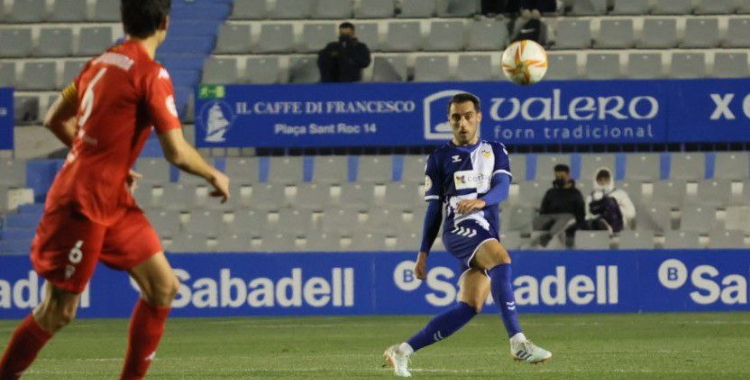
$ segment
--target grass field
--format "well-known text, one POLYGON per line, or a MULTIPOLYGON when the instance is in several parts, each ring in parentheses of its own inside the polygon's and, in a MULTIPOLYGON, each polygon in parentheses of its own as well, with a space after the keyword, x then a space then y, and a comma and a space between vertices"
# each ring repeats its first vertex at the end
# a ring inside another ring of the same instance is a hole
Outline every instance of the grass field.
MULTIPOLYGON (((750 379, 750 313, 702 313, 696 314, 597 315, 524 315, 522 321, 528 336, 554 353, 551 361, 540 366, 511 361, 507 340, 498 316, 481 315, 448 340, 427 348, 412 357, 413 378, 438 379, 707 379, 750 379)), ((168 330, 149 374, 149 379, 393 379, 392 371, 382 368, 382 351, 387 345, 401 341, 420 328, 429 318, 417 317, 254 318, 210 319, 170 319, 168 330)), ((64 330, 47 346, 23 379, 114 379, 119 372, 126 343, 127 320, 79 320, 64 330)), ((0 321, 0 347, 4 348, 17 321, 0 321)))

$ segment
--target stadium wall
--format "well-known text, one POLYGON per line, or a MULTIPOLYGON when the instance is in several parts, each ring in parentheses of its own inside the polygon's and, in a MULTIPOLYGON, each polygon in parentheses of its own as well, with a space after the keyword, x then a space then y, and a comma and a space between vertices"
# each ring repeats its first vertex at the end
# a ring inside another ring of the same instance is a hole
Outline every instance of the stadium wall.
MULTIPOLYGON (((168 255, 182 283, 171 315, 178 317, 279 316, 298 315, 390 315, 433 314, 456 301, 456 284, 460 275, 455 260, 446 253, 437 251, 431 258, 428 280, 417 281, 412 271, 414 253, 373 252, 369 253, 207 254, 174 254, 168 255)), ((749 311, 747 282, 750 278, 750 255, 744 250, 644 250, 640 251, 585 251, 581 252, 527 251, 514 253, 514 285, 520 313, 614 313, 637 312, 749 311)), ((42 300, 43 282, 32 269, 27 256, 0 257, 0 319, 21 319, 42 300)), ((129 316, 138 293, 135 284, 124 274, 101 266, 82 297, 79 314, 83 318, 124 318, 129 316)), ((485 312, 494 312, 494 307, 488 307, 485 312)))

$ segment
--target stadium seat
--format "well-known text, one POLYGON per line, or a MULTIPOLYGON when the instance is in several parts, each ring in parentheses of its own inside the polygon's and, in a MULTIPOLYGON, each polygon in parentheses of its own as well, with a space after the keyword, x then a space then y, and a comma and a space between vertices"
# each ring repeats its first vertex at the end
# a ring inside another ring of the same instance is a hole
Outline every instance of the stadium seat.
POLYGON ((663 72, 662 57, 661 53, 630 53, 628 57, 628 62, 625 68, 624 76, 628 78, 637 79, 658 79, 664 76, 663 72))
POLYGON ((508 250, 515 250, 520 249, 524 242, 519 231, 503 231, 500 236, 500 240, 504 248, 508 250))
POLYGON ((284 209, 279 212, 278 217, 278 221, 275 226, 272 222, 270 228, 289 233, 295 236, 303 236, 310 233, 315 229, 314 212, 310 210, 288 209, 284 209))
POLYGON ((170 165, 165 159, 156 159, 142 158, 137 160, 135 170, 143 176, 140 181, 145 184, 157 184, 168 183, 170 180, 170 165))
POLYGON ((691 231, 706 234, 717 226, 716 209, 710 206, 696 206, 694 207, 687 207, 682 212, 680 224, 680 231, 691 231))
POLYGON ((23 69, 22 80, 16 84, 17 89, 24 90, 34 90, 38 91, 47 90, 53 90, 57 88, 56 78, 57 74, 56 66, 56 62, 50 61, 24 62, 23 69))
POLYGON ((740 206, 731 206, 726 208, 725 225, 725 230, 736 231, 742 231, 746 233, 750 231, 750 207, 744 205, 740 206))
POLYGON ((259 84, 271 84, 280 82, 280 70, 279 59, 276 57, 251 57, 247 59, 246 64, 245 76, 243 78, 243 82, 259 84))
POLYGON ((670 179, 701 180, 705 178, 705 158, 703 153, 672 153, 670 156, 670 179))
MULTIPOLYGON (((14 87, 16 82, 16 65, 14 61, 0 61, 0 87, 14 87)), ((0 38, 0 45, 4 45, 2 43, 2 38, 0 38)))
POLYGON ((748 69, 748 57, 747 53, 738 52, 736 53, 714 53, 714 64, 711 77, 722 78, 744 78, 750 76, 750 72, 748 69))
POLYGON ((354 11, 355 18, 373 19, 382 18, 392 18, 394 14, 394 0, 359 0, 359 6, 354 11))
POLYGON ((313 176, 312 181, 318 184, 342 184, 348 182, 348 157, 344 156, 317 156, 314 160, 313 176))
POLYGON ((302 53, 315 53, 322 49, 336 38, 336 26, 333 24, 312 24, 306 23, 303 27, 302 41, 298 51, 302 53))
POLYGON ((378 51, 380 48, 379 23, 357 23, 356 28, 356 33, 360 42, 365 43, 371 51, 378 51))
POLYGON ((503 232, 518 231, 522 233, 529 233, 532 229, 532 223, 534 218, 537 214, 536 210, 532 207, 510 207, 506 206, 501 209, 501 217, 500 215, 501 224, 500 228, 503 232))
POLYGON ((473 16, 479 12, 478 6, 478 2, 462 0, 437 0, 437 11, 438 17, 457 17, 461 18, 473 16))
POLYGON ((266 213, 253 210, 241 210, 234 212, 234 217, 232 221, 228 223, 229 229, 234 232, 242 235, 246 235, 251 231, 262 231, 267 224, 266 213))
POLYGON ((611 242, 610 233, 609 231, 577 231, 575 238, 575 248, 582 250, 606 250, 610 249, 611 242))
POLYGON ((723 47, 734 48, 746 48, 750 47, 750 19, 746 18, 730 18, 728 21, 727 32, 726 37, 723 43, 723 47))
POLYGON ((305 56, 303 57, 294 57, 290 60, 289 77, 289 83, 315 83, 320 82, 320 72, 317 65, 317 58, 305 56))
POLYGON ((312 11, 312 1, 288 0, 275 0, 275 5, 268 13, 268 17, 271 19, 305 19, 309 17, 312 11))
POLYGON ((493 68, 490 55, 481 55, 461 54, 459 57, 456 75, 456 79, 460 81, 488 81, 496 79, 493 68))
POLYGON ((741 203, 741 199, 740 194, 734 194, 732 188, 732 180, 726 180, 712 179, 699 181, 697 185, 697 193, 695 196, 695 203, 700 205, 722 207, 732 204, 741 203))
POLYGON ((398 208, 409 208, 415 204, 425 201, 419 191, 419 187, 413 183, 407 183, 401 182, 399 183, 390 183, 386 184, 385 194, 382 203, 385 207, 398 208))
POLYGON ((166 251, 178 253, 198 253, 209 252, 210 249, 207 243, 208 235, 201 233, 182 232, 172 237, 172 244, 166 248, 166 251))
POLYGON ((229 253, 246 252, 251 245, 250 237, 243 234, 232 233, 231 231, 225 231, 217 237, 217 243, 214 249, 216 252, 229 253))
POLYGON ((73 51, 72 44, 73 46, 72 30, 69 28, 42 28, 40 32, 39 43, 33 51, 33 55, 36 57, 64 57, 71 56, 73 51))
POLYGON ((369 183, 362 184, 358 183, 346 183, 341 186, 341 192, 337 204, 342 208, 358 210, 368 210, 373 203, 374 205, 374 186, 369 183))
POLYGON ((255 157, 226 157, 225 174, 231 178, 234 183, 243 184, 254 184, 258 182, 259 178, 259 168, 258 159, 255 157))
POLYGON ((237 62, 236 58, 221 58, 211 57, 206 60, 203 72, 203 77, 201 83, 206 84, 229 84, 238 83, 239 81, 237 62))
POLYGON ((235 0, 233 3, 232 12, 229 19, 236 20, 258 20, 266 17, 268 13, 266 0, 235 0))
POLYGON ((640 231, 666 231, 672 229, 672 206, 663 204, 651 204, 638 210, 636 217, 636 228, 640 231))
POLYGON ((429 56, 418 56, 416 59, 414 71, 414 82, 428 82, 447 81, 451 79, 450 69, 448 56, 438 56, 433 55, 429 56))
POLYGON ((675 48, 678 44, 677 31, 675 19, 654 19, 648 18, 644 20, 642 35, 646 38, 641 38, 637 44, 637 48, 656 49, 675 48))
POLYGON ((708 248, 714 249, 719 248, 725 248, 729 249, 734 248, 746 248, 747 246, 744 242, 745 238, 744 233, 737 231, 728 231, 721 229, 714 229, 709 234, 708 248))
POLYGON ((296 156, 290 157, 282 157, 276 156, 270 158, 268 181, 270 183, 289 185, 293 185, 302 182, 303 176, 302 170, 303 164, 303 157, 296 156))
POLYGON ((376 56, 373 60, 373 73, 372 82, 403 82, 407 80, 407 63, 406 56, 390 56, 386 57, 380 56, 381 57, 376 56))
POLYGON ((81 60, 67 60, 64 63, 62 80, 60 88, 66 87, 75 80, 75 79, 81 72, 87 61, 81 60))
POLYGON ((474 51, 499 51, 505 48, 508 43, 508 27, 504 22, 497 20, 491 21, 476 21, 471 23, 469 28, 467 46, 467 50, 474 51))
POLYGON ((734 13, 738 6, 739 2, 732 0, 700 0, 697 5, 695 9, 695 14, 706 14, 725 15, 734 13))
POLYGON ((610 20, 604 19, 601 21, 600 36, 595 42, 595 47, 598 48, 628 49, 633 47, 635 43, 633 24, 633 20, 622 20, 618 19, 610 20))
POLYGON ((180 230, 180 213, 173 210, 160 210, 152 209, 147 211, 147 217, 154 228, 160 236, 175 236, 180 230))
POLYGON ((526 155, 522 154, 509 155, 510 167, 512 175, 512 183, 518 183, 526 181, 527 179, 526 155))
POLYGON ((261 27, 260 38, 258 43, 253 50, 256 53, 288 53, 292 51, 294 47, 294 37, 292 24, 263 24, 261 27))
POLYGON ((625 178, 631 180, 639 180, 652 181, 660 179, 660 155, 657 153, 634 153, 627 155, 627 165, 625 178))
POLYGON ((312 252, 338 252, 342 250, 340 246, 340 239, 337 234, 325 233, 315 233, 307 236, 307 241, 305 247, 305 251, 312 252))
POLYGON ((610 14, 617 15, 644 15, 650 13, 651 7, 650 0, 614 0, 614 6, 613 10, 610 14))
POLYGON ((113 45, 113 35, 112 28, 108 27, 82 27, 79 32, 77 55, 82 56, 92 56, 100 54, 109 47, 113 45))
POLYGON ((653 192, 650 197, 652 204, 658 204, 669 205, 673 207, 680 207, 685 199, 686 195, 686 180, 666 180, 664 181, 658 181, 653 184, 653 192))
POLYGON ((748 3, 742 0, 739 0, 737 3, 738 8, 737 8, 736 12, 739 14, 750 14, 750 3, 748 3))
POLYGON ((431 21, 431 28, 425 43, 424 50, 427 51, 459 51, 463 50, 465 43, 464 23, 460 21, 431 21))
POLYGON ((255 184, 252 188, 252 194, 250 198, 249 206, 256 210, 279 210, 287 206, 287 203, 285 193, 285 185, 277 182, 272 184, 255 184))
POLYGON ((664 249, 694 249, 701 248, 700 240, 700 236, 698 233, 691 231, 664 231, 664 249))
POLYGON ((37 123, 39 120, 39 97, 35 96, 24 96, 14 95, 13 99, 14 117, 15 123, 19 125, 26 124, 37 123))
POLYGON ((607 0, 574 0, 573 3, 571 14, 575 16, 592 16, 603 15, 607 13, 607 0))
POLYGON ((47 19, 46 0, 13 0, 11 4, 10 12, 7 16, 7 20, 12 23, 41 23, 47 19))
POLYGON ((353 0, 315 0, 313 8, 311 18, 316 19, 330 19, 335 20, 348 19, 353 16, 353 0))
POLYGON ((292 208, 297 208, 307 210, 323 211, 330 207, 332 203, 331 190, 330 186, 326 184, 310 183, 304 183, 296 186, 296 194, 293 199, 292 204, 292 208))
POLYGON ((392 22, 388 23, 388 29, 386 42, 383 46, 384 51, 395 51, 409 52, 421 50, 422 44, 422 36, 419 22, 411 21, 405 22, 392 22))
MULTIPOLYGON (((355 231, 364 229, 364 223, 360 221, 360 211, 355 208, 350 207, 348 208, 329 209, 325 210, 321 224, 321 231, 328 233, 350 234, 355 231)), ((360 185, 352 185, 356 187, 360 185)))
POLYGON ((670 77, 675 78, 702 78, 706 76, 705 54, 701 52, 702 53, 676 53, 672 54, 672 62, 670 72, 670 77))
POLYGON ((615 174, 615 154, 581 154, 581 163, 580 176, 577 181, 577 182, 593 180, 598 170, 602 167, 609 168, 613 175, 615 174))
POLYGON ((730 179, 739 180, 748 178, 750 175, 750 162, 747 152, 717 152, 715 155, 715 161, 714 178, 719 179, 730 179))
POLYGON ((0 50, 3 58, 24 58, 30 56, 32 52, 32 37, 31 28, 6 28, 4 29, 0 29, 0 50))
POLYGON ((166 183, 161 184, 162 191, 161 195, 156 197, 157 207, 164 209, 186 212, 192 210, 199 205, 198 198, 196 191, 196 186, 184 184, 166 183))
POLYGON ((692 13, 693 7, 693 2, 685 0, 655 0, 654 6, 652 10, 652 14, 661 15, 686 15, 692 13))
POLYGON ((557 22, 557 35, 553 49, 585 49, 591 47, 592 39, 589 20, 581 19, 568 19, 557 22))
POLYGON ((392 181, 392 173, 393 161, 392 156, 360 156, 359 163, 357 181, 361 183, 387 183, 392 181))
POLYGON ((248 53, 251 49, 250 25, 246 24, 222 24, 220 27, 217 39, 216 48, 214 51, 215 54, 239 54, 248 53))
POLYGON ((119 3, 111 0, 95 0, 94 9, 94 16, 92 21, 107 22, 119 22, 121 18, 120 9, 119 3))
POLYGON ((587 59, 584 72, 587 79, 617 79, 621 77, 620 59, 619 54, 613 53, 606 54, 587 54, 587 59))
POLYGON ((654 235, 652 231, 633 231, 625 230, 620 233, 618 248, 622 250, 652 249, 655 247, 654 240, 654 235))
POLYGON ((403 18, 431 18, 436 14, 437 8, 436 0, 410 0, 408 1, 403 1, 401 5, 399 16, 403 18))
POLYGON ((87 17, 87 7, 86 0, 54 0, 52 7, 52 11, 49 18, 49 21, 54 22, 84 22, 87 17))
POLYGON ((219 233, 227 229, 226 225, 223 220, 223 212, 219 212, 208 210, 191 210, 189 222, 187 222, 184 226, 185 231, 192 233, 203 233, 209 236, 218 236, 219 233))
POLYGON ((680 45, 683 48, 710 48, 719 46, 720 41, 718 19, 715 18, 711 19, 702 18, 694 19, 691 18, 686 21, 685 33, 685 37, 680 45))
POLYGON ((549 62, 547 71, 544 79, 553 80, 566 80, 579 78, 577 59, 577 55, 565 53, 566 54, 548 54, 548 60, 549 62))
POLYGON ((512 203, 533 208, 539 208, 542 200, 547 191, 551 188, 552 179, 550 178, 549 180, 529 181, 522 182, 518 184, 519 188, 517 198, 510 200, 512 203))
POLYGON ((427 157, 423 155, 406 155, 403 159, 403 163, 401 181, 403 182, 423 184, 425 177, 425 172, 427 157))

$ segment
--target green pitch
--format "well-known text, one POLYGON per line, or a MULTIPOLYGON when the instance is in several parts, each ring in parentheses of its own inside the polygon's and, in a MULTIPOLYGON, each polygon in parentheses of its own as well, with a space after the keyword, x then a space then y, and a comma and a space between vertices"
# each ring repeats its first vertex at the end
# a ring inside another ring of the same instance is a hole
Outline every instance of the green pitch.
MULTIPOLYGON (((427 348, 413 356, 412 371, 415 379, 597 379, 698 379, 705 380, 750 378, 750 313, 703 313, 696 314, 598 315, 523 315, 521 320, 529 338, 553 352, 553 359, 546 364, 532 365, 512 361, 500 319, 492 315, 481 315, 448 340, 427 348)), ((149 379, 394 379, 391 370, 382 368, 382 351, 387 346, 402 340, 422 327, 429 317, 259 318, 205 319, 174 319, 169 322, 166 334, 150 373, 149 379)), ((24 379, 114 379, 119 372, 126 343, 127 322, 123 320, 79 320, 64 330, 47 346, 24 379)), ((0 349, 4 347, 17 321, 0 321, 0 349)))

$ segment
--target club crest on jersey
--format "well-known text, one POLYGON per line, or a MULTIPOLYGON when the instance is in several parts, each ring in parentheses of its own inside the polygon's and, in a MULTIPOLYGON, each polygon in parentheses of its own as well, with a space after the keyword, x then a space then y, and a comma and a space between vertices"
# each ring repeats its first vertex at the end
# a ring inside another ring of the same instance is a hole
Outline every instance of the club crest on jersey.
POLYGON ((487 150, 483 150, 482 153, 485 158, 490 158, 491 155, 491 151, 487 150))
POLYGON ((453 156, 452 157, 452 162, 455 163, 461 162, 461 157, 459 155, 455 155, 453 156))

